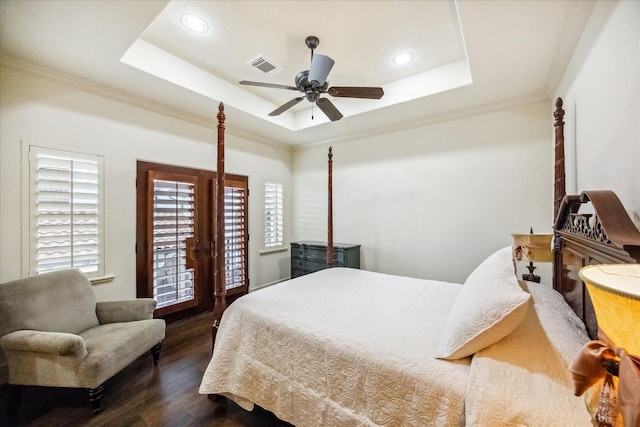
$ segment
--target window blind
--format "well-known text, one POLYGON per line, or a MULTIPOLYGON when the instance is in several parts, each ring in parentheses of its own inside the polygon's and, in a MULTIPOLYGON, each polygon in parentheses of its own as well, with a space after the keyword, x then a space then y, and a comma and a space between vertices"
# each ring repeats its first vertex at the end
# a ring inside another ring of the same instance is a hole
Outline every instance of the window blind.
POLYGON ((246 216, 247 212, 247 182, 235 182, 230 180, 226 180, 225 185, 224 217, 225 225, 225 278, 226 288, 230 289, 245 285, 247 284, 247 220, 246 216))
POLYGON ((186 268, 186 246, 185 239, 194 236, 195 226, 195 187, 194 183, 153 179, 153 248, 153 294, 159 308, 195 299, 194 286, 194 268, 186 268))
POLYGON ((34 147, 30 147, 31 225, 30 236, 30 274, 39 274, 44 272, 67 268, 77 268, 90 277, 104 275, 103 248, 103 201, 102 179, 103 157, 34 147))
POLYGON ((272 182, 265 182, 264 193, 264 244, 265 248, 270 248, 282 246, 284 242, 283 235, 283 184, 272 182))

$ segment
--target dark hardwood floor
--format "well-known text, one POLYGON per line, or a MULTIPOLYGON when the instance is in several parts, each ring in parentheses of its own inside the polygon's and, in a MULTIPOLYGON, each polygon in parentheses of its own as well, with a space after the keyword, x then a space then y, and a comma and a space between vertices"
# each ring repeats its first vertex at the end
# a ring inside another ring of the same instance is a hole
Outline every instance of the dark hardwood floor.
POLYGON ((278 419, 271 413, 259 408, 251 412, 245 411, 234 403, 223 398, 213 401, 197 392, 210 357, 210 331, 212 320, 210 313, 168 325, 158 367, 154 368, 151 353, 145 354, 106 383, 102 405, 102 413, 92 416, 86 390, 31 387, 23 389, 21 403, 16 415, 10 418, 6 414, 8 399, 8 387, 0 387, 0 426, 136 426, 140 427, 179 426, 262 427, 283 427, 291 425, 278 419))

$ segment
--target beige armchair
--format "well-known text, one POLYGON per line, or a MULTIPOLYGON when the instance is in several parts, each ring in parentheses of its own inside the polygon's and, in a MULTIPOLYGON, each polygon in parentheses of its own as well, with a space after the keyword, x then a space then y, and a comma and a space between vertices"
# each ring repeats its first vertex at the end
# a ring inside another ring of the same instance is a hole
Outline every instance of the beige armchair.
POLYGON ((8 383, 12 386, 10 410, 18 405, 22 385, 85 388, 89 390, 89 399, 94 414, 99 412, 104 382, 150 349, 157 366, 160 350, 160 344, 165 335, 165 321, 152 318, 156 304, 155 300, 148 298, 124 301, 96 302, 92 285, 84 274, 74 268, 38 275, 0 284, 0 371, 8 369, 8 383))

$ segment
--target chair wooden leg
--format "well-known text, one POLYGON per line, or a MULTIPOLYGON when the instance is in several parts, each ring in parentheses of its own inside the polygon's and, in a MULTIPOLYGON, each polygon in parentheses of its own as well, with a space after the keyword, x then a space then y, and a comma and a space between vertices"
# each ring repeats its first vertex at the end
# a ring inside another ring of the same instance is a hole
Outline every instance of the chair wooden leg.
POLYGON ((102 384, 97 387, 93 389, 89 389, 88 394, 91 407, 93 415, 98 414, 101 410, 101 400, 103 396, 104 388, 104 384, 102 384))
POLYGON ((8 395, 9 393, 6 412, 7 417, 12 417, 16 414, 21 402, 22 392, 22 388, 20 385, 16 385, 8 384, 8 395))
POLYGON ((161 348, 161 343, 159 342, 153 347, 150 350, 152 354, 154 363, 154 366, 157 366, 159 361, 159 357, 161 348))

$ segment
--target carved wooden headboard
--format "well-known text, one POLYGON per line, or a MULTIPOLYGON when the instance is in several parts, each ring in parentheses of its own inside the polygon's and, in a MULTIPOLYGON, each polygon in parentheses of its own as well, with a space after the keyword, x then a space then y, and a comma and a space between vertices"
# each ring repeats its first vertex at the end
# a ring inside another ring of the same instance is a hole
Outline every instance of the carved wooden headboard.
POLYGON ((558 99, 554 115, 556 119, 556 171, 555 176, 556 216, 554 224, 554 255, 553 288, 562 294, 567 302, 584 322, 591 339, 597 338, 597 324, 592 304, 584 284, 578 276, 579 269, 589 264, 634 263, 640 262, 640 232, 629 217, 618 197, 611 191, 585 191, 578 195, 564 195, 564 149, 562 100, 558 99), (558 205, 559 195, 563 196, 558 205))

